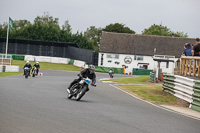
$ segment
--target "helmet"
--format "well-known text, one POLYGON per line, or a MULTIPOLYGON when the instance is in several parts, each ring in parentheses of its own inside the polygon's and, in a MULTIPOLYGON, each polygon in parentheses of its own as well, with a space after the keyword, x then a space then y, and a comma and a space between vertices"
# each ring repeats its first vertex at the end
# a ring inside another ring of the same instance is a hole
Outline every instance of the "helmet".
POLYGON ((90 65, 89 67, 90 73, 94 73, 95 69, 95 66, 94 65, 90 65))
POLYGON ((91 70, 95 70, 95 66, 94 65, 90 65, 89 68, 91 70))
POLYGON ((25 62, 28 64, 31 62, 27 61, 25 62))
POLYGON ((36 62, 36 64, 39 64, 39 62, 36 62))

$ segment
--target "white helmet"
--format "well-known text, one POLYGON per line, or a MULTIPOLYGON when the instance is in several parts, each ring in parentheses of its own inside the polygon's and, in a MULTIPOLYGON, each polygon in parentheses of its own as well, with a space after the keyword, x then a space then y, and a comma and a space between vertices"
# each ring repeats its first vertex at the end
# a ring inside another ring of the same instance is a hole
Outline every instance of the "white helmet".
POLYGON ((89 66, 90 74, 94 73, 95 69, 95 66, 93 65, 91 65, 89 66))
POLYGON ((31 62, 27 61, 25 62, 28 64, 31 62))
POLYGON ((36 62, 36 64, 39 64, 39 62, 36 62))

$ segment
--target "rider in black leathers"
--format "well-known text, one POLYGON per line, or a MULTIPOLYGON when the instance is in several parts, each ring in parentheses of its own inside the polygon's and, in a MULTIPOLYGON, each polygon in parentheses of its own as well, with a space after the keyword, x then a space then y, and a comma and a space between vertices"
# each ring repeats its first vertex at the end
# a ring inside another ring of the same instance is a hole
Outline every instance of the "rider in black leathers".
MULTIPOLYGON (((74 84, 79 82, 82 78, 87 78, 87 77, 92 80, 91 86, 92 84, 93 86, 96 82, 96 80, 95 67, 92 65, 90 65, 89 68, 87 68, 81 71, 79 75, 79 78, 74 80, 75 81, 71 82, 71 84, 69 86, 67 91, 70 92, 70 90, 69 90, 74 84)), ((89 88, 86 90, 89 91, 89 88)))
POLYGON ((33 65, 32 73, 35 66, 37 69, 36 70, 37 74, 38 74, 40 67, 39 62, 35 62, 37 63, 33 65))
MULTIPOLYGON (((30 71, 32 68, 32 67, 29 61, 27 61, 23 68, 24 69, 26 67, 30 68, 29 69, 29 77, 30 75, 30 71)), ((24 71, 24 76, 25 74, 25 69, 24 71)))

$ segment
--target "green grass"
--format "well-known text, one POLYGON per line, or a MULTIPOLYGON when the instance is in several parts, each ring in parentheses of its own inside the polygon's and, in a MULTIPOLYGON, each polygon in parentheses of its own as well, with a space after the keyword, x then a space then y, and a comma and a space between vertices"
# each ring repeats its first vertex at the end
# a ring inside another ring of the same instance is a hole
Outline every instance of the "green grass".
MULTIPOLYGON (((65 64, 51 63, 43 62, 38 63, 40 64, 40 69, 55 70, 60 70, 75 71, 79 71, 82 70, 78 67, 71 65, 65 64)), ((26 61, 17 60, 13 60, 13 65, 21 66, 19 67, 22 68, 23 68, 26 63, 26 61)), ((36 63, 35 62, 30 61, 30 63, 32 66, 36 63)))
POLYGON ((0 77, 4 77, 16 75, 22 75, 24 73, 22 72, 1 72, 0 75, 0 77))
MULTIPOLYGON (((43 62, 38 63, 40 64, 40 69, 55 70, 59 70, 74 71, 80 71, 81 69, 81 68, 71 65, 65 64, 49 63, 43 62)), ((0 77, 4 77, 8 76, 17 75, 23 74, 23 72, 1 72, 0 75, 0 77)), ((13 60, 12 65, 20 66, 20 68, 23 68, 26 63, 26 61, 17 60, 13 60)), ((32 66, 36 63, 31 61, 30 62, 30 63, 32 66)))
POLYGON ((128 78, 114 79, 109 80, 115 82, 120 83, 126 83, 124 84, 133 83, 145 83, 145 81, 150 77, 146 75, 140 75, 142 76, 131 77, 133 78, 128 78))
POLYGON ((171 105, 176 104, 177 100, 178 99, 174 96, 168 93, 163 91, 162 84, 158 83, 153 83, 149 82, 149 76, 143 75, 138 75, 138 76, 131 78, 113 79, 109 80, 115 82, 117 82, 119 84, 144 84, 142 85, 119 85, 119 87, 141 98, 142 99, 158 104, 166 104, 171 105))

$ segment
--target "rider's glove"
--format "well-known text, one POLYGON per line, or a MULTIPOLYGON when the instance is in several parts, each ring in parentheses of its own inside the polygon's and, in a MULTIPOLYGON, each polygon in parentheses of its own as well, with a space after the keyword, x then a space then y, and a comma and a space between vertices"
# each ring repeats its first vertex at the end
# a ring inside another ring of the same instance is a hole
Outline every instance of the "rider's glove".
POLYGON ((80 75, 81 80, 83 77, 83 75, 80 75))

